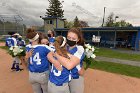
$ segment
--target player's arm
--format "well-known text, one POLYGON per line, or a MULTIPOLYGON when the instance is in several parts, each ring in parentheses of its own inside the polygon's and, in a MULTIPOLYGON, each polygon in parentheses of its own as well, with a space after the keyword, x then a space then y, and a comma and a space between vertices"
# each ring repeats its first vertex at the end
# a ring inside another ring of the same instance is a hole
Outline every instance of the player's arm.
POLYGON ((28 53, 26 50, 25 61, 27 62, 30 57, 31 57, 33 53, 33 49, 31 49, 28 53))
POLYGON ((28 59, 32 56, 33 52, 33 50, 28 51, 30 52, 26 52, 26 54, 25 58, 28 59))
POLYGON ((70 59, 64 57, 59 55, 60 54, 55 53, 55 55, 60 63, 69 70, 73 69, 74 67, 80 63, 80 59, 75 56, 72 55, 70 58, 70 59))
POLYGON ((32 55, 34 50, 32 48, 30 51, 26 51, 26 54, 24 58, 25 58, 25 61, 23 63, 26 68, 28 65, 28 61, 29 59, 32 55))
POLYGON ((77 47, 77 51, 72 55, 71 55, 69 59, 59 55, 56 53, 55 53, 58 60, 61 64, 69 70, 73 69, 73 68, 79 64, 80 64, 80 59, 81 61, 82 56, 84 53, 84 48, 82 47, 77 47))
POLYGON ((78 72, 80 76, 84 76, 85 70, 83 65, 82 67, 78 72))
POLYGON ((62 69, 61 64, 58 62, 59 61, 54 58, 54 53, 53 52, 49 52, 47 56, 48 60, 55 66, 57 70, 61 71, 62 69))

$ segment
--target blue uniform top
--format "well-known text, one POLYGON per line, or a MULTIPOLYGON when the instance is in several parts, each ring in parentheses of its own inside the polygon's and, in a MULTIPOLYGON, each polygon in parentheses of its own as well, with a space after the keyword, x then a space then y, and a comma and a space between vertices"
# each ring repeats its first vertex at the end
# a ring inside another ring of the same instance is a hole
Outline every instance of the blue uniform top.
POLYGON ((52 63, 52 68, 50 74, 49 73, 49 78, 50 82, 54 83, 56 86, 62 86, 64 82, 65 83, 66 83, 70 81, 71 79, 71 77, 70 70, 69 70, 62 66, 63 70, 62 68, 62 71, 58 71, 54 66, 52 63))
POLYGON ((29 58, 29 66, 28 67, 30 72, 41 72, 39 73, 49 70, 49 62, 47 58, 48 53, 53 50, 48 46, 46 45, 35 45, 33 46, 30 44, 26 46, 26 51, 30 51, 30 49, 33 49, 34 50, 33 53, 32 57, 29 58))
POLYGON ((70 47, 67 48, 70 54, 74 55, 75 56, 80 59, 80 63, 75 67, 71 70, 71 74, 73 79, 75 79, 79 78, 79 74, 78 71, 81 70, 81 69, 83 65, 83 60, 85 56, 84 51, 84 50, 83 46, 75 45, 77 46, 71 49, 68 48, 70 47))
POLYGON ((11 37, 7 37, 9 38, 6 38, 6 46, 10 47, 11 45, 11 37))
POLYGON ((22 47, 25 46, 25 41, 23 40, 18 40, 17 43, 17 45, 22 47))
POLYGON ((6 39, 6 46, 11 47, 12 46, 16 46, 17 45, 17 41, 14 37, 10 37, 6 39))
POLYGON ((49 39, 49 43, 54 43, 55 41, 55 37, 50 37, 49 39))

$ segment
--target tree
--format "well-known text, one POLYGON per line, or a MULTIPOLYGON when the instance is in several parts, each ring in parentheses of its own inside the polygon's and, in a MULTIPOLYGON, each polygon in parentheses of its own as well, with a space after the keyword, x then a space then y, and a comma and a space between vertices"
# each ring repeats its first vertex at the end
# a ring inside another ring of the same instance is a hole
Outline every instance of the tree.
POLYGON ((80 25, 78 17, 76 16, 74 20, 74 24, 73 27, 80 27, 80 25))
POLYGON ((65 28, 72 28, 74 24, 73 21, 65 21, 65 28))
POLYGON ((63 12, 65 11, 61 9, 63 8, 61 7, 63 7, 60 1, 58 0, 49 0, 49 8, 47 10, 46 8, 47 12, 46 13, 48 17, 58 17, 63 18, 64 16, 63 12))
POLYGON ((126 20, 122 20, 118 22, 116 22, 114 23, 114 27, 133 27, 133 25, 128 22, 124 21, 126 20))
POLYGON ((80 19, 79 24, 79 26, 74 26, 74 22, 72 21, 67 22, 69 21, 65 21, 65 28, 80 27, 82 28, 85 27, 89 27, 88 23, 85 21, 81 21, 80 19))
POLYGON ((133 25, 128 22, 124 21, 126 20, 121 20, 121 21, 114 23, 116 27, 132 27, 133 25))
POLYGON ((79 21, 80 27, 89 27, 88 23, 85 21, 79 21))
POLYGON ((80 20, 79 20, 77 16, 76 16, 74 20, 75 21, 68 21, 70 22, 66 21, 65 22, 65 28, 77 27, 81 27, 81 28, 85 27, 89 27, 88 23, 86 21, 80 20))
POLYGON ((106 24, 106 27, 113 27, 114 25, 114 21, 113 16, 114 18, 114 13, 112 13, 108 16, 106 24))
POLYGON ((106 24, 106 27, 132 27, 133 25, 128 22, 127 22, 124 20, 122 20, 118 22, 115 21, 117 20, 113 20, 119 17, 117 16, 116 15, 114 19, 114 13, 112 13, 108 16, 106 24))

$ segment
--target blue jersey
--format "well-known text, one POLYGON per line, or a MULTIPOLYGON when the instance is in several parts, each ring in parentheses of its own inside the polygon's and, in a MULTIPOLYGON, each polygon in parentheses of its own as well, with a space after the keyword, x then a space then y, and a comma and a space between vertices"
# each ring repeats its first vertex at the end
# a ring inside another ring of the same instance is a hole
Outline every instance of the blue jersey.
POLYGON ((26 46, 26 50, 27 52, 31 50, 29 49, 33 49, 33 53, 32 57, 30 57, 28 61, 29 61, 29 67, 28 65, 29 71, 34 72, 41 72, 39 73, 49 70, 49 62, 47 58, 48 53, 53 50, 48 46, 46 45, 33 45, 33 46, 30 44, 26 46))
POLYGON ((11 47, 12 46, 16 46, 17 44, 17 40, 15 38, 11 37, 10 37, 6 39, 6 46, 11 47))
POLYGON ((49 43, 54 43, 55 41, 55 37, 50 37, 49 39, 49 43))
POLYGON ((9 38, 6 38, 6 46, 10 47, 11 45, 12 47, 11 41, 11 37, 7 37, 9 38))
POLYGON ((54 66, 52 63, 52 68, 50 74, 49 73, 49 78, 50 82, 54 83, 56 86, 62 86, 64 82, 65 83, 66 83, 70 81, 71 79, 71 77, 70 70, 69 70, 62 66, 63 70, 62 68, 62 71, 58 71, 54 66))
POLYGON ((18 40, 17 43, 17 45, 22 47, 25 46, 25 41, 23 40, 18 40))
POLYGON ((83 65, 83 60, 85 56, 84 51, 84 50, 83 46, 78 46, 77 44, 77 46, 71 49, 68 48, 69 53, 75 56, 80 59, 80 63, 75 67, 71 70, 72 78, 77 79, 75 78, 79 78, 79 75, 78 71, 81 70, 81 69, 83 65))

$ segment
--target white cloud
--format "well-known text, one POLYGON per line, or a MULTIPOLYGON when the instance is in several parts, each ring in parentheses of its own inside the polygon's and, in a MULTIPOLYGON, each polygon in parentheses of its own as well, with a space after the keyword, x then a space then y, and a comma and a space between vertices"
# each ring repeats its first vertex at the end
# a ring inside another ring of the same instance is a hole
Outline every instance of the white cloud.
MULTIPOLYGON (((134 25, 140 26, 140 11, 139 13, 140 7, 140 1, 138 0, 64 0, 63 4, 65 12, 64 11, 65 17, 65 18, 72 21, 75 17, 75 16, 79 16, 77 17, 81 20, 89 21, 87 22, 92 26, 100 26, 102 22, 103 10, 104 7, 106 7, 106 17, 112 12, 113 12, 120 17, 116 20, 119 20, 124 19, 134 25), (90 12, 90 13, 87 14, 87 13, 73 6, 72 7, 72 3, 76 3, 76 5, 77 5, 90 12), (94 16, 92 15, 97 16, 100 18, 93 17, 94 16)), ((28 25, 41 25, 43 24, 43 20, 38 17, 41 15, 45 15, 46 9, 46 7, 47 9, 49 4, 48 0, 1 0, 0 7, 1 7, 0 12, 0 14, 13 13, 15 13, 15 10, 18 10, 18 13, 22 16, 24 20, 23 23, 27 24, 28 25)), ((61 1, 63 0, 59 0, 61 1)))

